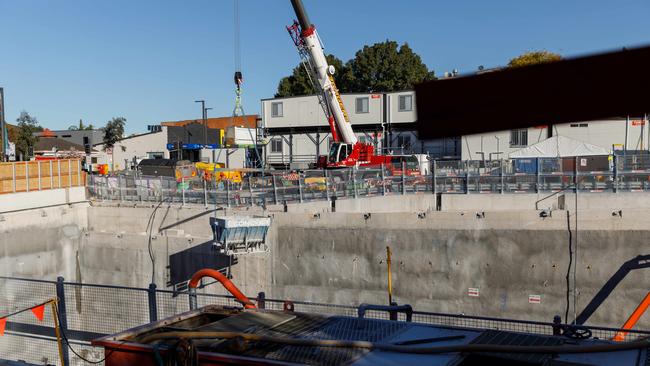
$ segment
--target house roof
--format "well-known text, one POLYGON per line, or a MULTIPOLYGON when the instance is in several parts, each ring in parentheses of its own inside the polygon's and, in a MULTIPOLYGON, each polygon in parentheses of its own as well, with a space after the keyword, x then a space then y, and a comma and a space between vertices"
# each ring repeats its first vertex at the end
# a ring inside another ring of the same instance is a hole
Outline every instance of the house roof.
POLYGON ((34 146, 34 151, 52 151, 54 147, 58 151, 84 151, 84 146, 67 141, 59 138, 53 137, 40 137, 34 146))
MULTIPOLYGON (((251 128, 255 128, 257 124, 258 115, 244 115, 246 116, 230 117, 223 117, 207 118, 207 127, 215 129, 226 129, 232 126, 251 128)), ((202 124, 202 119, 193 119, 189 120, 160 122, 162 126, 176 126, 180 127, 194 123, 202 124)))
POLYGON ((604 155, 609 155, 610 151, 605 148, 563 136, 554 136, 543 141, 519 150, 517 150, 509 154, 509 158, 542 158, 583 156, 604 155))

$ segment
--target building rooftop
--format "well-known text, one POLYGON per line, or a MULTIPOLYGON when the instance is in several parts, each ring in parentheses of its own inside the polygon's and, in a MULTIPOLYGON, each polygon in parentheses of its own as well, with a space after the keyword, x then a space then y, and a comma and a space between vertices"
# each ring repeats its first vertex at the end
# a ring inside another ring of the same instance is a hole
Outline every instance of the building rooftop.
MULTIPOLYGON (((251 128, 256 128, 258 115, 244 115, 246 116, 230 117, 216 117, 207 119, 207 127, 215 129, 226 129, 231 126, 251 128)), ((202 119, 197 119, 161 122, 161 126, 175 126, 180 127, 194 123, 202 124, 202 119)))

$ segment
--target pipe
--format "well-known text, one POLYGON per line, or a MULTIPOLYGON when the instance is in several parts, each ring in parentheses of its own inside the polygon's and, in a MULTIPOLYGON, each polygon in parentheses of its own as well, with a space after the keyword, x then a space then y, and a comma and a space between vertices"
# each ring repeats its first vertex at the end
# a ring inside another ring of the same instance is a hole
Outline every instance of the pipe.
POLYGON ((646 296, 630 316, 623 326, 621 331, 617 332, 613 339, 615 341, 619 342, 623 342, 628 332, 622 330, 629 330, 633 328, 636 324, 640 318, 645 312, 650 305, 650 292, 648 292, 646 296))
POLYGON ((211 269, 203 269, 196 272, 192 277, 189 283, 189 289, 196 289, 198 285, 200 280, 204 277, 210 277, 220 282, 237 300, 243 304, 245 309, 255 309, 256 307, 229 279, 217 270, 211 269))
POLYGON ((257 334, 233 332, 197 331, 172 331, 152 334, 145 337, 138 343, 149 344, 155 341, 170 339, 235 339, 252 342, 265 342, 285 345, 309 347, 323 347, 354 348, 413 354, 433 354, 462 352, 467 353, 487 352, 492 353, 544 354, 570 354, 589 353, 612 352, 643 349, 650 346, 650 342, 647 338, 635 341, 619 343, 607 343, 584 346, 577 345, 549 346, 523 346, 480 344, 468 344, 428 347, 421 347, 403 346, 392 344, 362 341, 315 339, 270 336, 257 334))

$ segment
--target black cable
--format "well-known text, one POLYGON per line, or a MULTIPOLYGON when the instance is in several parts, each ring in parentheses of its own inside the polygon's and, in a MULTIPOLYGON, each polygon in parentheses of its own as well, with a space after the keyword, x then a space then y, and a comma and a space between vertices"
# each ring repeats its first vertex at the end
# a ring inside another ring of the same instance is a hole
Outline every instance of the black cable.
POLYGON ((154 283, 155 277, 155 256, 153 251, 152 242, 152 237, 153 229, 155 221, 155 215, 157 211, 161 206, 168 198, 160 201, 151 214, 147 223, 146 232, 148 232, 148 250, 151 262, 152 262, 152 274, 151 283, 154 283))
MULTIPOLYGON (((70 351, 76 356, 83 361, 90 364, 99 364, 105 361, 111 354, 117 350, 115 349, 111 350, 111 351, 104 355, 102 359, 95 361, 89 360, 82 356, 74 350, 69 340, 62 327, 59 325, 59 331, 67 346, 70 351)), ((55 311, 59 324, 62 324, 60 315, 58 309, 55 311)), ((123 344, 127 341, 125 340, 121 342, 123 344)))
POLYGON ((568 240, 569 248, 569 262, 567 270, 566 279, 566 300, 565 319, 565 323, 569 324, 568 323, 568 318, 570 303, 570 277, 573 259, 572 238, 572 233, 570 225, 570 214, 567 209, 567 228, 569 236, 569 242, 568 240))

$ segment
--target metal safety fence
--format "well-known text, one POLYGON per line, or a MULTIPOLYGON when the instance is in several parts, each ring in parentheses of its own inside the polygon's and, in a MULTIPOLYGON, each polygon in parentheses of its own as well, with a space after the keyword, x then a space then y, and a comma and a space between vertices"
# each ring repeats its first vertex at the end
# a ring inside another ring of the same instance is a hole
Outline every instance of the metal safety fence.
MULTIPOLYGON (((90 340, 162 319, 190 310, 190 297, 189 293, 158 289, 153 284, 146 288, 116 286, 67 282, 61 276, 55 281, 49 281, 0 276, 0 316, 40 303, 45 299, 58 298, 58 307, 60 328, 67 341, 63 350, 65 365, 85 365, 88 361, 102 364, 105 356, 102 348, 90 346, 90 340)), ((368 318, 405 321, 409 320, 425 324, 473 329, 490 329, 550 335, 562 333, 573 326, 552 322, 540 322, 511 319, 413 311, 398 314, 379 310, 373 307, 328 304, 312 302, 279 300, 266 298, 264 293, 259 293, 253 301, 258 308, 344 316, 364 316, 368 318)), ((25 313, 8 319, 5 333, 0 339, 0 360, 22 361, 41 365, 60 365, 53 314, 46 312, 43 321, 38 321, 31 314, 25 313)), ((214 293, 215 287, 210 283, 197 291, 197 303, 199 307, 207 305, 242 306, 233 297, 214 293)), ((621 330, 613 328, 588 326, 592 336, 602 339, 611 339, 621 330)), ((625 332, 625 341, 650 336, 650 331, 630 330, 625 332)))
POLYGON ((645 192, 650 190, 650 154, 638 155, 497 160, 487 161, 431 161, 429 169, 410 169, 404 166, 384 165, 371 168, 354 168, 329 170, 276 171, 270 170, 246 170, 240 179, 217 180, 213 177, 207 181, 199 177, 177 180, 171 177, 160 177, 133 175, 91 176, 88 182, 89 193, 97 200, 133 202, 166 202, 170 203, 215 205, 228 207, 276 205, 280 204, 393 195, 420 194, 505 194, 574 191, 594 193, 609 192, 645 192))

